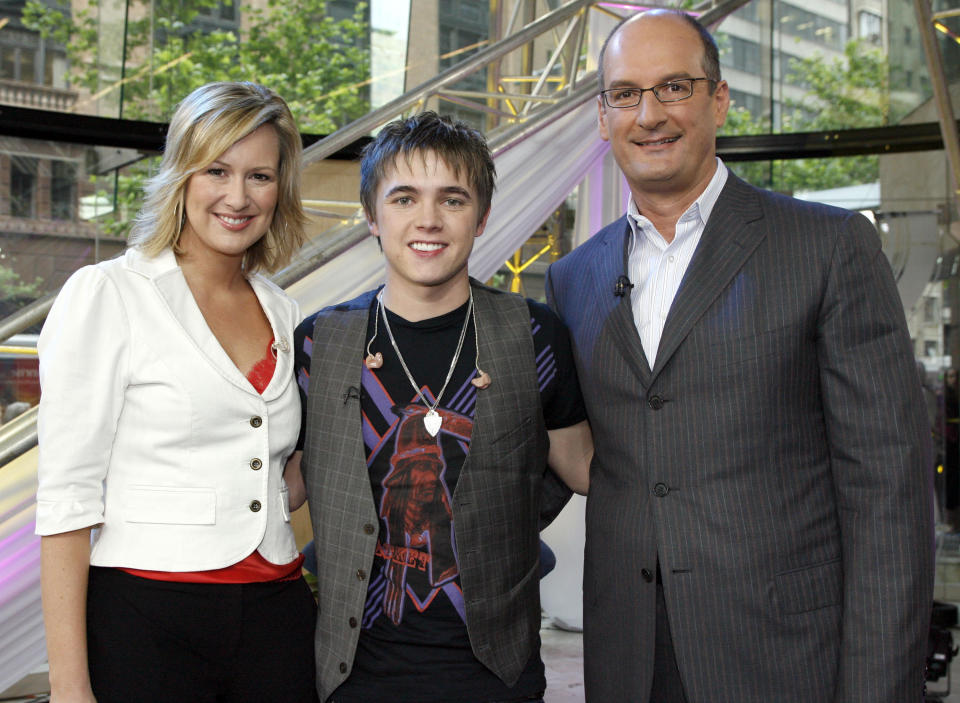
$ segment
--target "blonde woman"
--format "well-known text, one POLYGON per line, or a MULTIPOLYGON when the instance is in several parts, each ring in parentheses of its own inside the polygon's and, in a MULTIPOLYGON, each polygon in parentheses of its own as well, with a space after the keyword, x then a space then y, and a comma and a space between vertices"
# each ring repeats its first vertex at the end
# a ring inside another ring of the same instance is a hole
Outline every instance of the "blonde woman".
POLYGON ((282 472, 298 438, 300 406, 292 371, 291 334, 300 317, 297 305, 259 273, 283 266, 302 242, 304 217, 299 192, 300 138, 289 108, 273 91, 251 83, 214 83, 197 89, 181 103, 172 119, 160 168, 148 184, 145 205, 136 222, 130 248, 122 257, 79 270, 67 281, 49 316, 39 340, 42 395, 39 424, 40 448, 37 531, 42 536, 42 584, 53 702, 208 701, 314 701, 312 645, 315 604, 303 578, 289 519, 288 491, 282 472))

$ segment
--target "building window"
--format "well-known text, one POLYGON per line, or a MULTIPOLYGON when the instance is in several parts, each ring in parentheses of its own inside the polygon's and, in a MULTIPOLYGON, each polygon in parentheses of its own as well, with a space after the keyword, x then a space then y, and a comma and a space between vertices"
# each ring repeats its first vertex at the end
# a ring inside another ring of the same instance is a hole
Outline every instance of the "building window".
POLYGON ((74 163, 63 161, 52 161, 51 166, 51 179, 50 183, 51 195, 51 218, 57 220, 70 220, 74 219, 76 195, 76 187, 77 169, 74 163))
POLYGON ((31 218, 35 216, 35 198, 37 178, 37 159, 14 156, 11 160, 10 189, 11 207, 11 216, 25 218, 31 218))
POLYGON ((882 44, 882 19, 880 15, 869 11, 861 11, 858 16, 859 24, 859 36, 860 38, 878 46, 882 44))

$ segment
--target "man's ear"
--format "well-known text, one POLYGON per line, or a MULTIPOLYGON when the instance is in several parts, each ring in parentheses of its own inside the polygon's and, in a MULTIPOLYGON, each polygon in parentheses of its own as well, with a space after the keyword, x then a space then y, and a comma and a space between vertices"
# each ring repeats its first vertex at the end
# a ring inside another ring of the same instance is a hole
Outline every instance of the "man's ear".
POLYGON ((598 131, 602 140, 609 141, 609 136, 606 121, 607 114, 602 95, 597 97, 598 117, 598 131))
POLYGON ((383 245, 378 226, 375 220, 365 210, 364 214, 370 233, 374 237, 381 252, 383 251, 383 245))
POLYGON ((490 208, 488 208, 486 212, 480 220, 478 224, 476 232, 474 236, 479 237, 484 232, 486 225, 488 219, 490 214, 490 208))

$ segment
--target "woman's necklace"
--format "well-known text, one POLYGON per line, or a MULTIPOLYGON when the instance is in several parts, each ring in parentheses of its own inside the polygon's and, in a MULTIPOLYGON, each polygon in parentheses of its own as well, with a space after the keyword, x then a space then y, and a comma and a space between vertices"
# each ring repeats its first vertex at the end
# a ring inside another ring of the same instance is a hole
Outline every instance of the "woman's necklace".
MULTIPOLYGON (((437 436, 442 424, 442 417, 436 410, 458 363, 469 322, 473 318, 474 308, 473 296, 471 288, 468 306, 456 349, 443 384, 433 404, 429 403, 414 379, 397 345, 385 310, 382 301, 383 289, 377 296, 377 319, 382 315, 391 345, 398 358, 408 380, 415 391, 428 410, 423 419, 425 428, 431 436, 437 436)), ((370 346, 376 336, 376 320, 374 334, 367 346, 368 355, 367 362, 368 367, 377 368, 382 365, 382 354, 370 355, 370 346)))

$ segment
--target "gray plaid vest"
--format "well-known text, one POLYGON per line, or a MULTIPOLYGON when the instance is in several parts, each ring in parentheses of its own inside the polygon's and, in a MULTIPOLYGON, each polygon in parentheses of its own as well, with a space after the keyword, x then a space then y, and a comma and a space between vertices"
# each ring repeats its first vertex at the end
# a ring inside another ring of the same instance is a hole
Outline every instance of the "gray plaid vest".
MULTIPOLYGON (((540 622, 538 540, 542 485, 549 446, 541 405, 528 305, 521 297, 489 288, 471 279, 479 334, 480 366, 492 376, 492 385, 478 393, 470 448, 452 499, 461 584, 466 606, 466 622, 474 656, 509 686, 515 683, 535 649, 540 622)), ((359 393, 369 308, 374 291, 320 312, 314 328, 303 468, 313 526, 319 576, 316 648, 318 690, 322 702, 346 679, 351 671, 379 529, 378 513, 373 501, 360 425, 359 393)))

